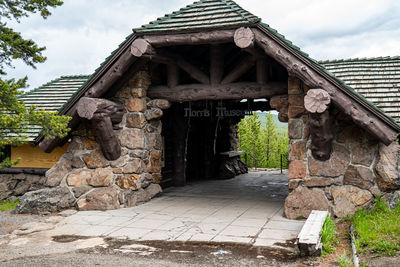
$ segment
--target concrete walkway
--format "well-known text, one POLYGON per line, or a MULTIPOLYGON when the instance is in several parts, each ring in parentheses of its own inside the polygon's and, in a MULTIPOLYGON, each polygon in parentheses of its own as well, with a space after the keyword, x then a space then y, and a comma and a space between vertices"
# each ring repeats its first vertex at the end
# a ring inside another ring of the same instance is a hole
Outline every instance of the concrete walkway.
POLYGON ((130 208, 108 211, 82 211, 66 218, 62 225, 51 231, 53 235, 101 236, 145 241, 150 240, 181 241, 226 242, 233 242, 258 246, 274 246, 296 238, 304 222, 285 219, 283 215, 283 205, 287 192, 287 175, 282 175, 278 172, 254 172, 228 180, 219 180, 191 183, 183 188, 172 188, 166 189, 163 195, 145 204, 130 208))

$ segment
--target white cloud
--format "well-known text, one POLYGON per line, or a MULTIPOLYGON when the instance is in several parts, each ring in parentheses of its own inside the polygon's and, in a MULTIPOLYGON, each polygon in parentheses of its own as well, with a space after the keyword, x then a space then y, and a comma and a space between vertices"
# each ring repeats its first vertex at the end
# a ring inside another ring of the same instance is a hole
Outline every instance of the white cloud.
MULTIPOLYGON (((45 45, 47 49, 44 54, 49 58, 44 64, 39 64, 37 70, 33 70, 20 63, 16 63, 16 69, 8 71, 10 77, 21 77, 28 75, 31 88, 38 86, 62 75, 73 74, 91 74, 100 64, 123 40, 130 33, 132 29, 173 11, 193 2, 192 0, 85 0, 68 0, 64 5, 53 10, 52 16, 45 20, 36 15, 23 20, 20 24, 11 24, 25 36, 34 40, 40 45, 45 45)), ((314 58, 323 59, 400 55, 400 2, 392 0, 279 0, 237 0, 237 3, 254 14, 262 18, 263 22, 268 23, 314 58)))

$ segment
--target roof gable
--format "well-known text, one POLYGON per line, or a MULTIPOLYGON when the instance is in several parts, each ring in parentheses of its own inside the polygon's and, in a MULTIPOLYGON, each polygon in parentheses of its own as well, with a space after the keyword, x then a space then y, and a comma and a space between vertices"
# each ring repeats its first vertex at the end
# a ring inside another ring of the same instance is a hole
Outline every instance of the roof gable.
POLYGON ((249 12, 243 9, 237 4, 230 0, 202 0, 196 2, 181 9, 142 26, 143 27, 133 30, 137 33, 155 33, 169 31, 177 31, 207 29, 215 28, 244 26, 254 24, 262 20, 249 12))
MULTIPOLYGON (((173 34, 192 38, 193 33, 214 32, 220 32, 226 28, 233 32, 244 25, 256 31, 258 37, 257 44, 262 47, 266 53, 274 58, 290 72, 295 72, 308 85, 313 88, 322 88, 326 90, 332 95, 334 102, 343 108, 351 107, 346 114, 352 117, 355 122, 371 132, 386 144, 392 142, 398 135, 400 131, 400 126, 390 117, 360 94, 303 52, 291 42, 268 25, 261 22, 259 18, 244 10, 231 0, 200 0, 178 11, 163 17, 134 31, 101 65, 82 87, 78 90, 62 108, 60 114, 72 116, 74 111, 73 107, 81 96, 100 97, 116 83, 128 69, 130 65, 140 64, 144 61, 132 55, 130 51, 131 44, 138 38, 149 38, 153 35, 167 37, 173 34)), ((54 144, 41 144, 43 150, 50 150, 54 144)), ((42 141, 41 136, 36 141, 42 141)))

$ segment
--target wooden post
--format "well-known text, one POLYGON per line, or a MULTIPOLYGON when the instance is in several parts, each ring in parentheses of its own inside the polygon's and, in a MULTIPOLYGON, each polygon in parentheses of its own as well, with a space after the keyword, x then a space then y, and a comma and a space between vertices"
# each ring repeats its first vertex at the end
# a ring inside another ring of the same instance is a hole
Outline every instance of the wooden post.
POLYGON ((213 85, 220 84, 222 80, 224 72, 224 54, 223 47, 220 45, 211 45, 210 48, 210 79, 211 85, 213 85))
POLYGON ((188 129, 188 124, 187 120, 184 116, 184 112, 182 104, 175 104, 173 107, 174 121, 174 125, 173 130, 174 138, 173 142, 174 148, 173 163, 174 161, 174 171, 173 180, 174 186, 184 186, 186 183, 186 165, 188 129))
POLYGON ((304 99, 305 106, 306 110, 311 113, 310 118, 310 123, 311 147, 312 154, 314 158, 320 160, 324 161, 329 160, 332 149, 332 145, 333 135, 331 129, 331 122, 329 113, 328 109, 331 99, 328 93, 322 89, 310 89, 304 99))
POLYGON ((257 83, 262 84, 266 84, 268 80, 268 67, 267 63, 265 59, 259 58, 261 59, 257 59, 256 66, 256 73, 257 83))
POLYGON ((171 88, 176 87, 179 83, 179 69, 177 65, 175 64, 168 64, 167 67, 167 83, 169 88, 171 88))
POLYGON ((96 139, 100 144, 104 157, 109 160, 115 160, 119 158, 121 154, 121 148, 117 137, 113 130, 113 124, 121 123, 124 112, 123 111, 123 105, 104 99, 82 97, 77 105, 76 109, 78 116, 91 121, 91 125, 95 130, 96 139))

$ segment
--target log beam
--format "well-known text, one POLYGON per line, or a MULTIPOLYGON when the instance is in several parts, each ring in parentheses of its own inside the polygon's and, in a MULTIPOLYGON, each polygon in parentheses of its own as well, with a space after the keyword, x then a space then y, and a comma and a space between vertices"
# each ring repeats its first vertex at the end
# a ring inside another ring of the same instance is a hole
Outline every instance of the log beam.
POLYGON ((244 49, 254 47, 255 40, 255 36, 253 32, 250 28, 246 27, 241 27, 235 31, 234 37, 234 41, 237 46, 242 49, 244 49))
POLYGON ((239 62, 235 68, 228 74, 226 76, 222 81, 221 84, 226 84, 234 82, 239 79, 239 78, 253 67, 256 59, 252 56, 249 56, 245 58, 240 62, 239 62))
POLYGON ((223 100, 234 99, 238 100, 245 99, 269 98, 274 95, 279 94, 284 94, 287 90, 287 84, 280 82, 271 82, 263 85, 255 83, 235 83, 222 85, 210 86, 211 85, 198 84, 180 85, 173 88, 169 88, 166 86, 153 86, 148 89, 148 96, 151 98, 162 98, 174 102, 182 102, 202 100, 223 100))
POLYGON ((145 54, 153 54, 154 52, 154 50, 150 44, 144 39, 140 39, 137 39, 132 43, 131 48, 131 53, 136 57, 140 57, 145 54))
POLYGON ((220 45, 211 45, 210 48, 210 79, 211 85, 216 85, 221 83, 223 77, 224 71, 224 54, 223 47, 220 45))
POLYGON ((121 122, 124 113, 122 104, 116 103, 105 99, 82 97, 76 106, 76 111, 79 117, 92 121, 90 122, 95 131, 96 139, 100 144, 104 157, 109 160, 115 160, 119 158, 121 154, 121 148, 117 137, 113 130, 113 124, 117 124, 121 122))
POLYGON ((187 45, 217 44, 228 43, 233 43, 235 30, 216 30, 212 31, 193 33, 172 34, 154 35, 144 35, 143 38, 145 39, 155 48, 168 46, 187 45))
POLYGON ((331 98, 330 96, 325 90, 321 89, 310 89, 304 98, 304 105, 307 111, 311 113, 321 113, 325 112, 328 108, 330 103, 331 103, 331 98))
POLYGON ((156 50, 151 46, 147 40, 142 39, 138 39, 133 42, 131 49, 131 53, 136 56, 157 62, 169 65, 170 64, 175 64, 177 65, 186 72, 194 79, 202 83, 206 84, 210 84, 210 80, 208 76, 202 71, 197 67, 193 65, 186 60, 181 56, 177 54, 164 50, 156 50))
POLYGON ((286 68, 288 72, 294 74, 304 82, 309 88, 322 88, 330 95, 333 103, 342 111, 347 115, 352 118, 355 123, 369 132, 378 139, 387 145, 391 144, 397 137, 400 131, 399 127, 392 123, 383 115, 376 112, 360 99, 343 89, 339 83, 335 81, 329 76, 310 63, 300 57, 289 47, 281 40, 265 29, 260 27, 253 30, 257 45, 263 49, 265 53, 273 58, 286 68))

